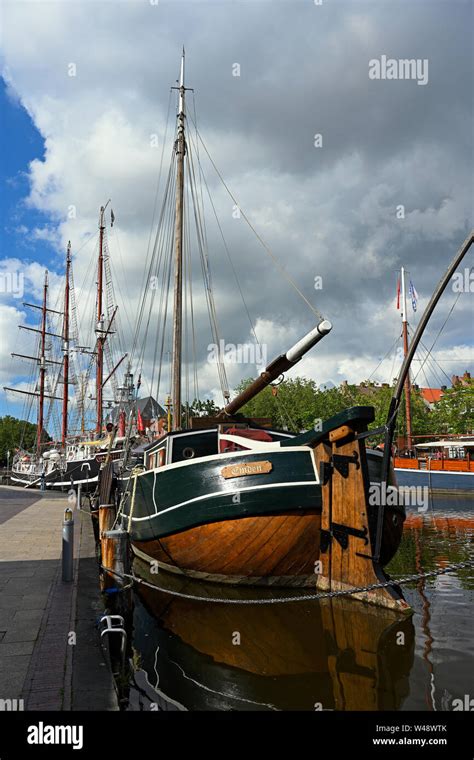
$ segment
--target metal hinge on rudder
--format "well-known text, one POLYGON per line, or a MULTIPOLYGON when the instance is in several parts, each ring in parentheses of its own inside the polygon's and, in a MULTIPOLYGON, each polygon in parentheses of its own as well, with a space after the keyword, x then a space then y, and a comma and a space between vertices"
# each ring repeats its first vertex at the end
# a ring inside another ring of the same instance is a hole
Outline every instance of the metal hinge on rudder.
POLYGON ((347 478, 349 474, 349 465, 354 464, 357 471, 360 467, 358 452, 354 451, 352 456, 348 455, 333 454, 331 458, 333 463, 334 468, 343 476, 341 477, 347 478))
POLYGON ((329 531, 325 530, 321 530, 320 547, 320 552, 326 552, 333 538, 338 542, 343 550, 348 549, 348 539, 349 535, 359 538, 364 540, 364 545, 368 545, 368 531, 366 526, 362 529, 358 529, 342 524, 332 522, 329 531))
POLYGON ((349 474, 349 466, 353 463, 358 471, 360 465, 358 453, 355 450, 352 455, 333 454, 330 460, 320 462, 319 472, 321 484, 326 485, 335 470, 343 477, 347 478, 349 474))

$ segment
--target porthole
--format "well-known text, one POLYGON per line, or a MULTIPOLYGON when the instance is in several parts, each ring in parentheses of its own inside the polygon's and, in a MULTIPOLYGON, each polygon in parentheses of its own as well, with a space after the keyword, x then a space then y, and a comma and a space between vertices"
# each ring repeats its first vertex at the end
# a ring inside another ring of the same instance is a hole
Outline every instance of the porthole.
POLYGON ((183 458, 188 459, 193 458, 195 455, 195 451, 194 449, 190 447, 186 447, 183 451, 183 458))
POLYGON ((399 520, 398 515, 393 513, 392 520, 394 526, 398 526, 399 520))

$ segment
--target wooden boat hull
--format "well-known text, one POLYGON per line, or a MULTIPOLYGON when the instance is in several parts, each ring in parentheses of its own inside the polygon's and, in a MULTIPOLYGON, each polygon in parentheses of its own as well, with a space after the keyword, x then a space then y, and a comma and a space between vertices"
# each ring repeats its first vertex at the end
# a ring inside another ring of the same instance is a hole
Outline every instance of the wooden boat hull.
MULTIPOLYGON (((167 570, 206 580, 235 584, 295 586, 314 585, 320 556, 321 506, 321 487, 311 450, 304 447, 286 448, 205 458, 189 463, 182 463, 141 473, 128 487, 129 498, 123 502, 123 523, 130 533, 134 551, 141 557, 167 570), (225 467, 249 468, 249 475, 227 479, 221 475, 225 467), (267 472, 256 473, 255 464, 268 461, 271 466, 267 472)), ((399 546, 403 529, 404 511, 397 507, 385 509, 381 564, 389 562, 399 546)), ((371 480, 376 480, 381 457, 373 457, 370 462, 371 480)), ((377 510, 369 508, 370 533, 375 534, 377 510)))
POLYGON ((314 584, 315 563, 319 560, 321 513, 305 511, 299 514, 289 512, 277 515, 268 515, 264 517, 249 517, 204 525, 158 540, 145 542, 135 541, 133 545, 139 556, 151 558, 158 561, 163 569, 175 572, 184 572, 192 577, 226 583, 257 585, 280 585, 284 586, 314 584))

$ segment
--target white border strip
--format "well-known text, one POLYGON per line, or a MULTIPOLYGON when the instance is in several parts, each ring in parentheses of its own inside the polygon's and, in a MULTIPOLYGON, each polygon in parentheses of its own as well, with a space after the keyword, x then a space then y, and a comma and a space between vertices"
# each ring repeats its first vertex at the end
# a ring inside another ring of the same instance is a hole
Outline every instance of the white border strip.
POLYGON ((231 496, 236 493, 241 493, 245 491, 253 491, 271 488, 305 486, 309 486, 313 487, 320 484, 316 481, 298 481, 296 482, 276 483, 242 488, 231 491, 222 491, 206 494, 183 502, 147 516, 137 518, 132 516, 132 521, 138 522, 151 519, 189 504, 197 502, 205 499, 226 496, 231 496))

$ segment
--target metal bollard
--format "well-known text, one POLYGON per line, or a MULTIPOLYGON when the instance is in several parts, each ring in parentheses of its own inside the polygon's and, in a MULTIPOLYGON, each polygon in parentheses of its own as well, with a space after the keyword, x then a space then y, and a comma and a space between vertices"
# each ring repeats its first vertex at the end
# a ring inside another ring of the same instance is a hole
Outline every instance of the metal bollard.
POLYGON ((81 507, 81 493, 82 485, 80 482, 77 487, 77 498, 76 509, 80 511, 81 507))
POLYGON ((73 579, 73 554, 74 532, 74 522, 72 510, 67 508, 64 513, 62 539, 62 582, 71 582, 73 579))

